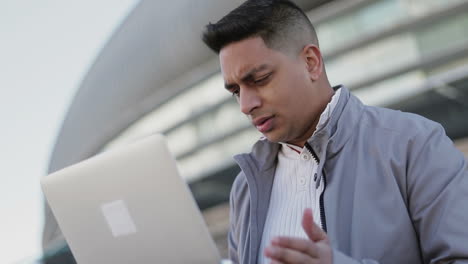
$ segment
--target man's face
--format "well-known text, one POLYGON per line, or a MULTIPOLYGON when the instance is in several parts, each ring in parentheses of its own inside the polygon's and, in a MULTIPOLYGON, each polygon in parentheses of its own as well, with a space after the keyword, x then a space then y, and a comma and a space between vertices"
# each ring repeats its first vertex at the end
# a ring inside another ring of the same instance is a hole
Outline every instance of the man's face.
POLYGON ((227 90, 236 95, 242 112, 249 117, 255 127, 272 142, 285 142, 298 145, 302 145, 311 136, 323 108, 323 103, 320 103, 318 85, 313 82, 315 72, 311 73, 307 59, 300 54, 296 56, 287 55, 279 51, 268 48, 260 37, 255 37, 232 43, 222 48, 219 55, 220 59, 221 69, 227 90))

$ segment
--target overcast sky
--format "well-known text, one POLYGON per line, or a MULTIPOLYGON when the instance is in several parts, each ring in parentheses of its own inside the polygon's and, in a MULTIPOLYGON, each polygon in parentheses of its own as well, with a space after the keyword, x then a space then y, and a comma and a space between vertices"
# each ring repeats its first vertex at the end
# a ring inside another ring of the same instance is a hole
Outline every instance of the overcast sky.
POLYGON ((75 1, 45 0, 41 1, 25 0, 0 0, 0 184, 0 263, 12 263, 39 254, 43 219, 43 199, 40 191, 39 180, 45 173, 53 144, 67 109, 82 79, 100 50, 112 33, 136 4, 138 0, 85 0, 75 1))

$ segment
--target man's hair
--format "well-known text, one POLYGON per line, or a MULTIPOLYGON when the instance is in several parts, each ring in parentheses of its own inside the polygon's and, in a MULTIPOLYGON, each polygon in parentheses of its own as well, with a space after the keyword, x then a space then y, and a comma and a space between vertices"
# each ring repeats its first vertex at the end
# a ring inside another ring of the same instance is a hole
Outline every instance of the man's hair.
POLYGON ((307 44, 312 44, 319 45, 314 27, 304 12, 296 5, 288 0, 248 0, 219 20, 214 24, 210 23, 206 26, 202 38, 205 44, 217 53, 228 44, 252 37, 261 37, 268 48, 289 52, 293 51, 297 53, 307 44))

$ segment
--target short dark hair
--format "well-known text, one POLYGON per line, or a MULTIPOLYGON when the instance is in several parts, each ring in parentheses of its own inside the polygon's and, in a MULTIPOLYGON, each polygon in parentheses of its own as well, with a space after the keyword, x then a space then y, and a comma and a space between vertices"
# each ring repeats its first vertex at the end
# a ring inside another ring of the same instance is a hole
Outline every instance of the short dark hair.
POLYGON ((210 23, 205 27, 202 38, 205 44, 218 54, 225 45, 252 37, 260 36, 268 47, 277 50, 292 50, 300 51, 305 45, 310 43, 318 45, 318 41, 314 27, 306 15, 297 5, 290 1, 286 0, 248 0, 242 4, 214 24, 210 23))

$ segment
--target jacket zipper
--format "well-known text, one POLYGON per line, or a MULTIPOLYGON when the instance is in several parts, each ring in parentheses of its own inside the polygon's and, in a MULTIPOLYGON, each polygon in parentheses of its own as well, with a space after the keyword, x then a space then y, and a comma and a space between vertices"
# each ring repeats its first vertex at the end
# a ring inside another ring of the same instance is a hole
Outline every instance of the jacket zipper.
MULTIPOLYGON (((323 231, 327 232, 327 228, 326 221, 324 203, 324 195, 327 183, 326 180, 326 176, 325 171, 326 170, 322 169, 322 174, 324 183, 324 187, 319 199, 320 212, 321 226, 323 231)), ((308 150, 309 150, 317 164, 317 166, 319 165, 320 161, 317 154, 316 153, 307 141, 305 145, 308 150)))

